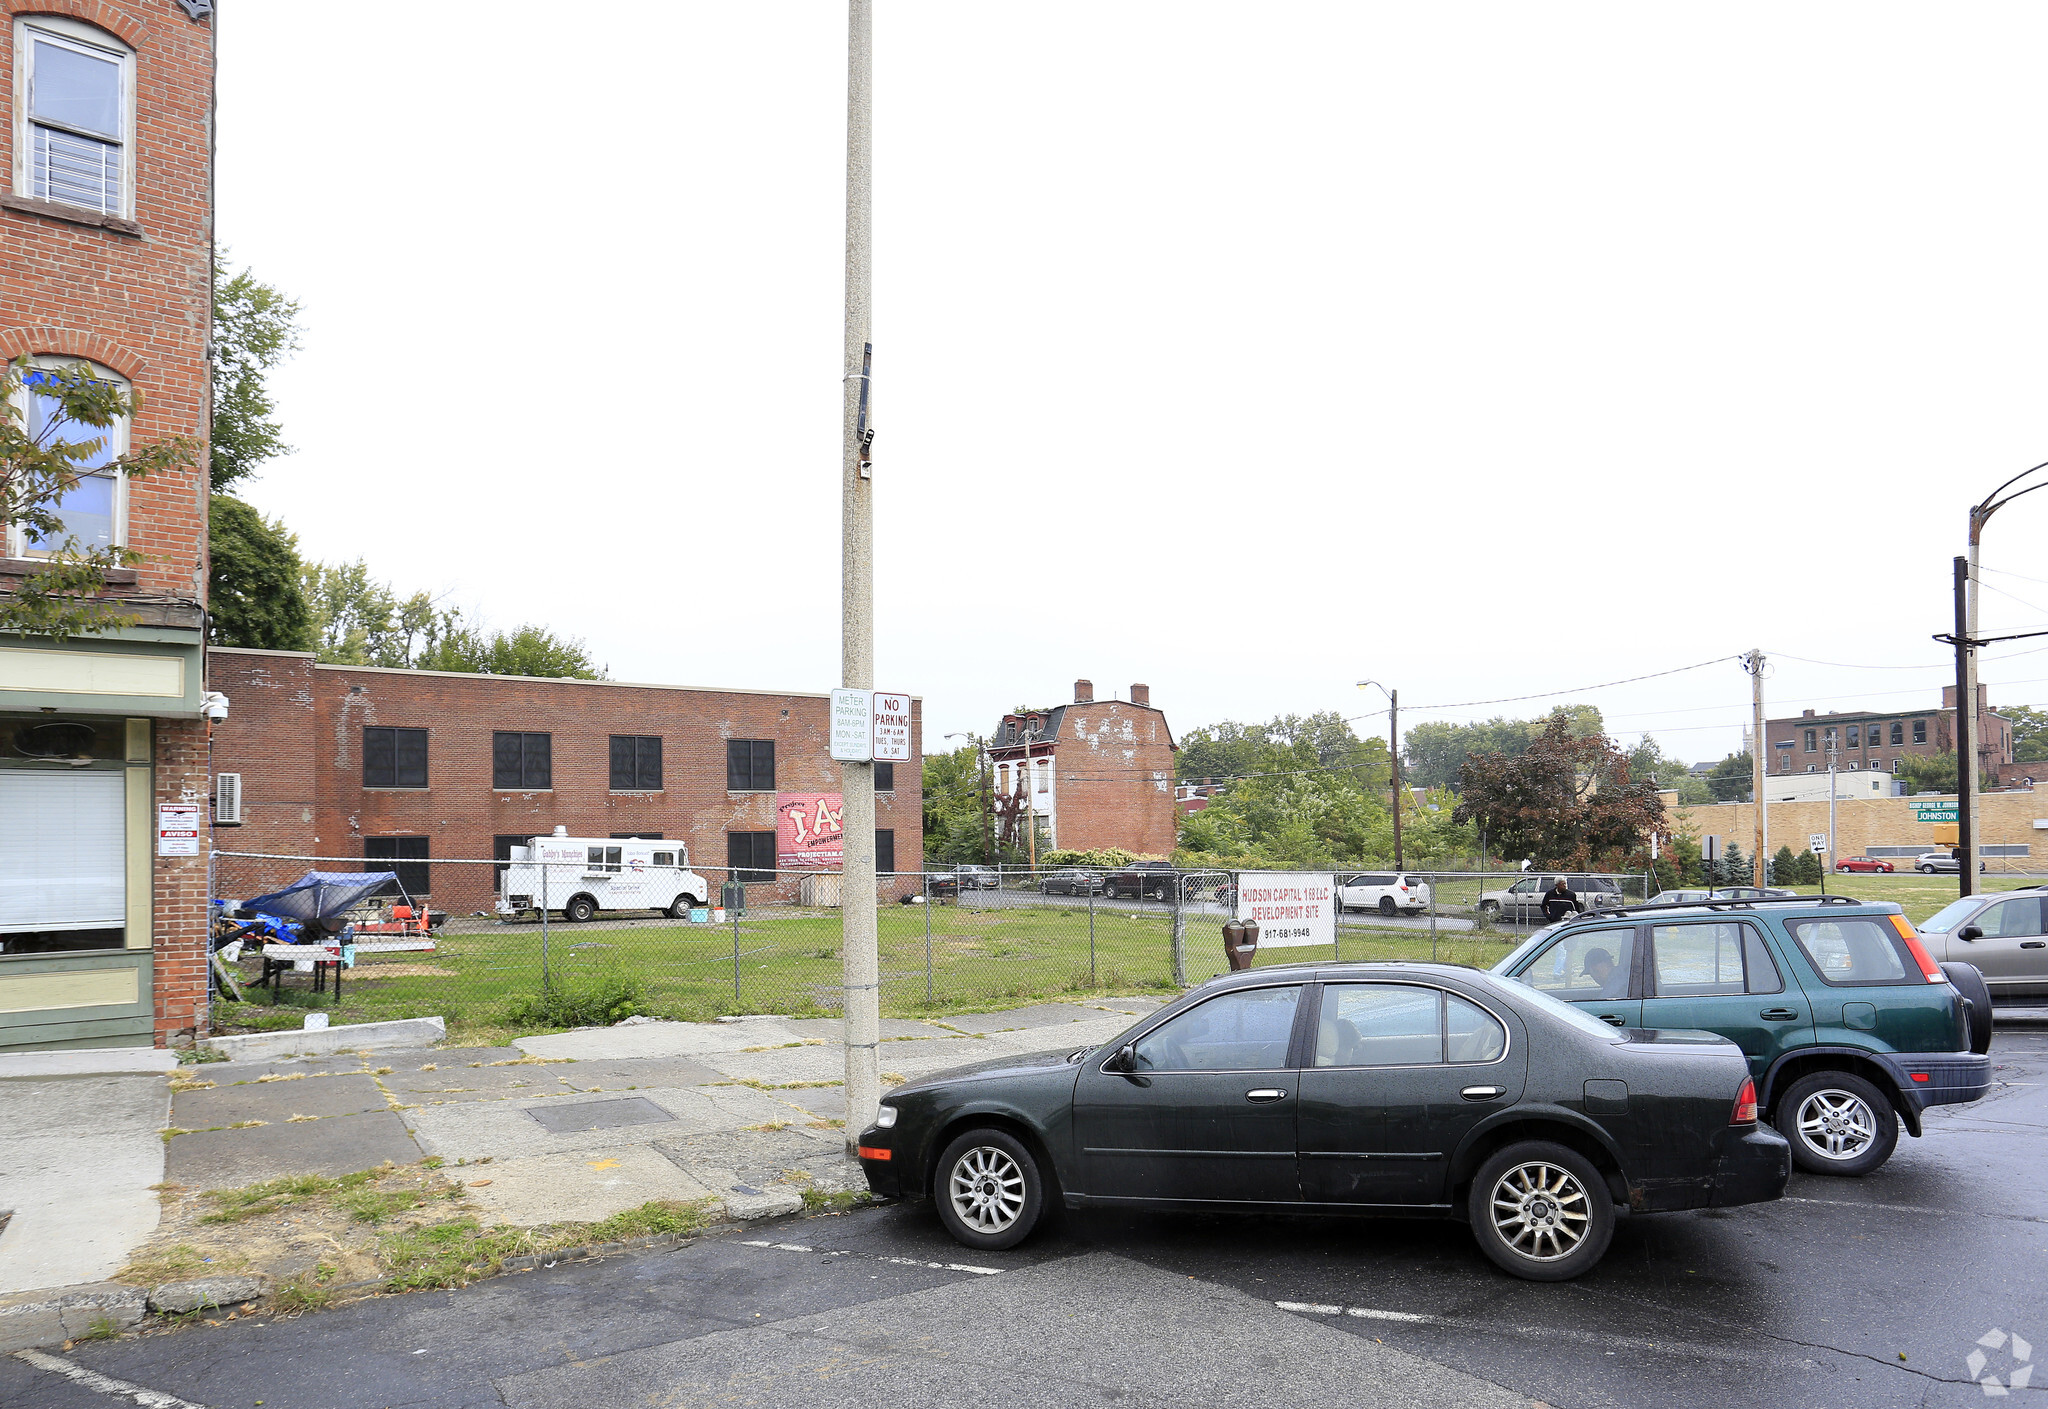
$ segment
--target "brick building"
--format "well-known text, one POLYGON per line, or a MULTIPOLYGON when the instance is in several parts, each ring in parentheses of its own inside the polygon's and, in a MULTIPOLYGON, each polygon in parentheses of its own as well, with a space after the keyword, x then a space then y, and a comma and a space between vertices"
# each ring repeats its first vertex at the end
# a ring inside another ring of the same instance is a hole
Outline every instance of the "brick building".
POLYGON ((997 798, 1036 822, 1040 847, 1085 850, 1114 847, 1149 856, 1169 857, 1176 846, 1180 807, 1176 804, 1174 754, 1179 750, 1162 712, 1150 704, 1148 686, 1134 683, 1129 701, 1096 701, 1091 681, 1076 680, 1073 702, 1049 710, 1005 715, 989 745, 997 798))
MULTIPOLYGON (((1845 712, 1804 710, 1800 716, 1769 720, 1765 725, 1769 749, 1765 766, 1772 775, 1827 772, 1830 749, 1835 753, 1837 771, 1897 771, 1900 758, 1927 757, 1954 751, 1955 687, 1944 687, 1940 707, 1898 712, 1845 712)), ((2013 770, 2013 736, 2010 722, 1992 711, 1988 703, 1988 686, 1978 685, 1977 718, 1980 772, 1998 775, 2003 782, 2013 770)))
MULTIPOLYGON (((65 641, 0 634, 0 1049, 187 1042, 205 1017, 207 727, 202 717, 207 481, 203 462, 139 480, 88 472, 57 506, 70 537, 87 544, 126 546, 145 555, 139 567, 114 571, 110 586, 131 625, 65 641), (196 834, 154 844, 159 805, 198 806, 196 834)), ((97 465, 128 448, 182 436, 203 442, 209 419, 213 37, 208 5, 167 0, 0 0, 0 359, 30 364, 9 376, 11 411, 34 434, 101 442, 97 465), (53 400, 35 390, 39 370, 80 364, 143 400, 132 424, 66 433, 53 400)), ((14 591, 60 548, 13 528, 0 540, 0 595, 14 591)))
MULTIPOLYGON (((504 858, 510 846, 563 825, 571 836, 659 838, 686 842, 691 864, 717 882, 724 868, 773 869, 779 796, 840 792, 840 766, 828 758, 828 695, 450 673, 317 664, 310 654, 218 648, 210 653, 210 685, 233 700, 232 716, 214 734, 215 771, 240 777, 241 823, 217 830, 220 850, 367 862, 372 869, 397 869, 408 891, 456 914, 491 908, 493 868, 434 864, 436 860, 504 858)), ((878 766, 877 829, 880 870, 922 870, 921 701, 913 700, 912 761, 878 766)), ((260 870, 224 857, 222 888, 232 894, 243 876, 282 877, 284 866, 260 870)))

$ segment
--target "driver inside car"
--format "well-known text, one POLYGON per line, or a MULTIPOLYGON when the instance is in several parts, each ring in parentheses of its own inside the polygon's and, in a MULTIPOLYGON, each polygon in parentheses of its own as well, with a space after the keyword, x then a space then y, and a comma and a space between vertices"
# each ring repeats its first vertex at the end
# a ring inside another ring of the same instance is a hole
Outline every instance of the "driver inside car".
POLYGON ((1582 965, 1582 972, 1600 986, 1599 999, 1612 1000, 1626 997, 1628 984, 1626 973, 1618 968, 1612 955, 1603 948, 1593 948, 1587 952, 1582 965))

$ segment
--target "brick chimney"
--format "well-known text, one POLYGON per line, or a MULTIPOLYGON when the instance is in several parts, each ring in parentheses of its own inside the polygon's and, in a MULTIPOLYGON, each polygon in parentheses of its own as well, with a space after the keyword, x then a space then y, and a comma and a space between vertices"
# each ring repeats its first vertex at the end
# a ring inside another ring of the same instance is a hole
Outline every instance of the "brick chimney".
POLYGON ((1131 703, 1141 706, 1149 707, 1149 686, 1141 683, 1136 683, 1131 686, 1131 703))
POLYGON ((1081 704, 1092 703, 1094 699, 1092 681, 1085 679, 1077 679, 1074 683, 1074 701, 1081 704))

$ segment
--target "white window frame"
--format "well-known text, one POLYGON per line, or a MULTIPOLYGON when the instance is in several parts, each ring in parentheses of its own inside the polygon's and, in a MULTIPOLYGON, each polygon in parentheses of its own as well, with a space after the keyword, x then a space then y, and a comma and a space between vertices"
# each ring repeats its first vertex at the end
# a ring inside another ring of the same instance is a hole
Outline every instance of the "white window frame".
POLYGON ((33 175, 34 127, 30 99, 33 76, 33 36, 97 57, 115 59, 120 65, 120 128, 121 170, 118 209, 102 212, 83 205, 75 208, 130 220, 134 219, 136 158, 135 52, 115 36, 92 25, 59 15, 36 13, 17 17, 13 25, 16 115, 14 193, 25 198, 53 199, 35 196, 33 175))
MULTIPOLYGON (((87 365, 95 378, 116 385, 125 396, 133 391, 129 381, 111 369, 84 358, 53 354, 37 354, 30 357, 31 368, 42 370, 59 370, 79 364, 87 365)), ((126 547, 128 542, 129 485, 127 477, 117 472, 111 475, 114 483, 113 502, 114 547, 126 547)), ((46 558, 54 556, 54 550, 30 550, 28 528, 15 524, 0 539, 0 549, 8 556, 18 558, 46 558)), ((114 458, 125 456, 129 449, 129 418, 123 416, 109 430, 114 458)), ((28 426, 28 407, 25 403, 18 408, 24 429, 28 426)), ((16 394, 25 397, 32 393, 23 385, 16 394)))

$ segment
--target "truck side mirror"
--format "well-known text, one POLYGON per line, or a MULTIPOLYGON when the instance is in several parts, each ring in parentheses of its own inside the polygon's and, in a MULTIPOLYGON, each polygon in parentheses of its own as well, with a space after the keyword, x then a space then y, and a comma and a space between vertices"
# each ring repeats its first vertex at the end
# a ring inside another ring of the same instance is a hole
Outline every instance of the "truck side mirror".
POLYGON ((1982 928, 1974 924, 1962 927, 1956 934, 1956 938, 1963 941, 1973 941, 1983 937, 1982 928))

